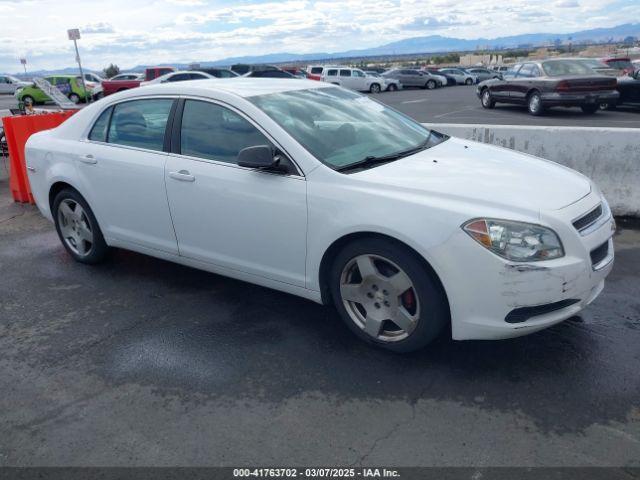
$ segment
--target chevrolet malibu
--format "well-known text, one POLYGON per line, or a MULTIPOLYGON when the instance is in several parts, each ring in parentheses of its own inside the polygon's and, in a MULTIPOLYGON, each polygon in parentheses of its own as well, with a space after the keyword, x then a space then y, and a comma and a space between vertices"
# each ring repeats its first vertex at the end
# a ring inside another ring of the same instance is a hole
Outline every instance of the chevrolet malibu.
POLYGON ((332 85, 309 81, 239 78, 156 85, 112 95, 76 113, 60 127, 33 135, 25 148, 29 178, 38 208, 55 226, 63 246, 76 261, 89 264, 103 261, 110 247, 124 248, 297 295, 324 304, 333 304, 350 329, 363 340, 403 353, 423 347, 445 330, 455 339, 500 339, 527 334, 553 325, 578 313, 598 296, 613 265, 613 219, 604 196, 589 179, 557 164, 508 150, 453 138, 431 130, 368 97, 332 85))

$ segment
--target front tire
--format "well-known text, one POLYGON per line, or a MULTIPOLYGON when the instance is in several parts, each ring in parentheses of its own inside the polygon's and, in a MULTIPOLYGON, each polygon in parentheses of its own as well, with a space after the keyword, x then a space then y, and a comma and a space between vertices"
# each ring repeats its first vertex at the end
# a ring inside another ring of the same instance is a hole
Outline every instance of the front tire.
POLYGON ((370 91, 373 95, 374 94, 380 93, 381 89, 380 85, 376 83, 372 83, 370 87, 370 91))
POLYGON ((527 107, 530 114, 535 116, 539 116, 543 114, 544 110, 540 93, 536 91, 536 92, 531 93, 527 99, 527 107))
POLYGON ((581 106, 582 111, 587 114, 594 114, 600 109, 600 105, 595 104, 593 105, 585 105, 581 106))
POLYGON ((364 341, 395 352, 410 352, 424 347, 438 336, 449 320, 449 311, 445 294, 435 276, 425 267, 421 258, 409 249, 391 240, 375 238, 366 238, 348 244, 336 257, 330 273, 330 288, 335 306, 348 327, 364 341))
POLYGON ((493 109, 495 106, 495 100, 493 99, 490 91, 489 88, 486 88, 482 91, 481 96, 481 103, 484 109, 493 109))
POLYGON ((465 85, 471 85, 473 84, 473 80, 471 78, 467 78, 465 81, 465 85))
POLYGON ((56 230, 63 245, 69 254, 78 262, 88 264, 95 264, 104 260, 109 250, 97 221, 92 211, 84 199, 76 190, 66 189, 57 194, 52 205, 52 213, 55 223, 56 230))
POLYGON ((80 103, 80 96, 74 93, 70 93, 68 97, 69 99, 72 103, 76 104, 80 103))
POLYGON ((35 105, 35 101, 34 98, 29 95, 26 95, 22 97, 22 101, 25 105, 29 106, 33 106, 35 105))
POLYGON ((397 91, 398 90, 398 86, 397 88, 396 84, 390 84, 387 90, 393 92, 393 91, 397 91))
POLYGON ((436 82, 433 80, 429 80, 425 85, 427 89, 431 90, 436 88, 436 82))

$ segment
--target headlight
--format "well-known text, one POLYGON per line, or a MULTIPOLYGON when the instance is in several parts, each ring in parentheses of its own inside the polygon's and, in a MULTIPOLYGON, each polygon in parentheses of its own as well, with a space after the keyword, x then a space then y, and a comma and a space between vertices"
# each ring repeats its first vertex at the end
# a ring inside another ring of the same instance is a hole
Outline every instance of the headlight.
POLYGON ((508 260, 522 262, 548 260, 563 257, 564 251, 560 239, 553 230, 539 225, 513 221, 493 219, 473 219, 462 226, 463 230, 484 247, 496 254, 508 260))

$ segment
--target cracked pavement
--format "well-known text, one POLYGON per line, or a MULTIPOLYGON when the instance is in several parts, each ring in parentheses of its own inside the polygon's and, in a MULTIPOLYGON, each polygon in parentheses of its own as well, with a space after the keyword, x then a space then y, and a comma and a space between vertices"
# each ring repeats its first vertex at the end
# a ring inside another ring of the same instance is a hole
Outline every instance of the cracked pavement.
POLYGON ((90 267, 74 263, 65 253, 52 227, 34 208, 10 202, 7 181, 0 183, 0 466, 120 465, 225 466, 363 465, 408 466, 640 466, 640 231, 623 227, 616 237, 617 261, 602 296, 579 317, 529 337, 496 342, 456 342, 443 338, 421 352, 401 356, 373 349, 354 338, 332 310, 292 296, 128 252, 116 251, 106 264, 90 267))

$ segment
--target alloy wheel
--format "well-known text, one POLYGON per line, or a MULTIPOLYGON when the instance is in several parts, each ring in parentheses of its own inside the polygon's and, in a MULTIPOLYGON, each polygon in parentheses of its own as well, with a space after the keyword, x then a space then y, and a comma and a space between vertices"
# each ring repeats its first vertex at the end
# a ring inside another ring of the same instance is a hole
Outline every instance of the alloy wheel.
POLYGON ((65 243, 73 252, 82 257, 86 256, 90 253, 94 243, 94 236, 87 216, 84 210, 80 204, 71 199, 64 199, 60 204, 58 210, 58 219, 61 235, 65 243))
POLYGON ((361 329, 373 339, 384 342, 393 342, 405 339, 413 332, 417 325, 420 314, 420 305, 416 290, 410 277, 395 263, 381 256, 368 254, 358 256, 349 261, 343 269, 340 279, 340 292, 343 304, 351 320, 361 329))

